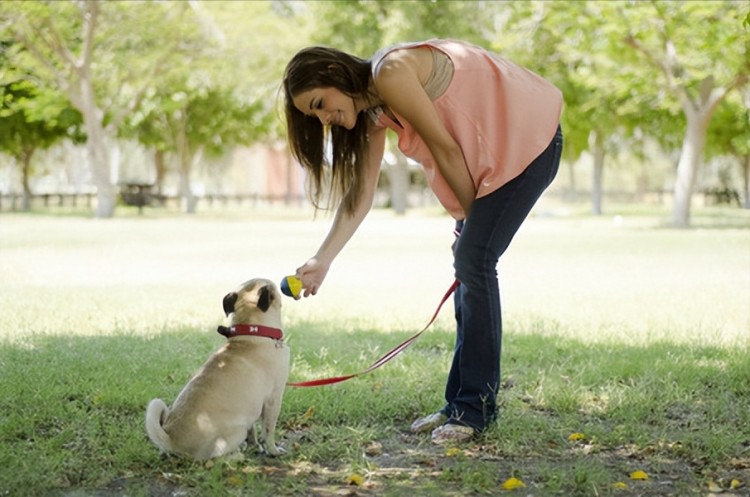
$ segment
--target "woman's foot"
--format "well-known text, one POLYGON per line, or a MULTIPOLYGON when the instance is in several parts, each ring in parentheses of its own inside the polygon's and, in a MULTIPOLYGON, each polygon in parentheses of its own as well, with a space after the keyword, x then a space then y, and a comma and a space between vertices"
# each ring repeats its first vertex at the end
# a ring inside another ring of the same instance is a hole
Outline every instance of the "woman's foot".
POLYGON ((416 433, 422 433, 434 430, 436 428, 444 424, 449 418, 441 412, 437 412, 421 418, 414 421, 410 428, 411 432, 416 433))
POLYGON ((473 438, 475 434, 475 430, 471 427, 455 424, 445 424, 432 431, 431 438, 432 442, 438 445, 442 445, 452 443, 463 443, 473 438))

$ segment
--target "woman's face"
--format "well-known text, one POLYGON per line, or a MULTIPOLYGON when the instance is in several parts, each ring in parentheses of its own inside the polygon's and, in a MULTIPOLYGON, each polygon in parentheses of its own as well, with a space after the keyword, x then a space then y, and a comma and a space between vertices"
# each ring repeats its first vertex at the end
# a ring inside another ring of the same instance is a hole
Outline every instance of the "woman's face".
POLYGON ((336 88, 330 87, 323 88, 315 88, 300 93, 293 98, 293 103, 298 110, 309 116, 317 117, 324 126, 341 126, 350 130, 355 126, 358 112, 353 98, 346 95, 336 88))

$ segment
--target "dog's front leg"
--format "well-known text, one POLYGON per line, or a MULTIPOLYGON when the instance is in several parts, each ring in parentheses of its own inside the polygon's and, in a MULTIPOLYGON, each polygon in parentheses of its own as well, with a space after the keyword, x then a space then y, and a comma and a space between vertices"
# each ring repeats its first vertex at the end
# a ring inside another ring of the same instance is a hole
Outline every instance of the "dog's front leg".
POLYGON ((275 431, 276 425, 280 412, 281 402, 275 399, 265 401, 261 417, 262 421, 261 441, 266 450, 270 455, 277 456, 287 453, 283 448, 276 445, 275 440, 275 431))

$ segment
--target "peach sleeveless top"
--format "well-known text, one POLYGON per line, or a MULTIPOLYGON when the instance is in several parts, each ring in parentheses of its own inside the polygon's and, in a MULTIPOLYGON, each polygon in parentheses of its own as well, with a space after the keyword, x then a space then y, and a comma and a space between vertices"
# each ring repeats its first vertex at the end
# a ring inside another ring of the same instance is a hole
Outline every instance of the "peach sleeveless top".
MULTIPOLYGON (((534 73, 471 44, 453 40, 430 40, 422 42, 402 44, 386 48, 375 54, 372 59, 373 76, 377 73, 378 65, 387 54, 397 49, 427 47, 443 52, 453 64, 453 77, 444 92, 432 101, 445 127, 461 148, 479 198, 490 194, 520 174, 550 144, 559 124, 563 102, 561 92, 552 84, 534 73)), ((396 113, 396 122, 380 109, 376 109, 371 116, 376 125, 394 130, 398 137, 398 147, 408 157, 418 162, 423 166, 429 185, 445 209, 457 220, 466 217, 456 197, 441 174, 429 149, 409 123, 396 113)))

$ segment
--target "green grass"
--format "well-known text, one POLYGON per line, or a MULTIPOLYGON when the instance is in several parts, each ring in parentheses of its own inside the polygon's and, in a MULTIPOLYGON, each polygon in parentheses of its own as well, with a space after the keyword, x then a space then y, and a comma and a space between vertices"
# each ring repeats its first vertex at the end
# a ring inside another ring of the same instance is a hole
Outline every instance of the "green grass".
MULTIPOLYGON (((209 213, 192 218, 151 213, 102 221, 76 217, 1 215, 0 227, 0 496, 189 495, 341 495, 354 474, 363 478, 358 495, 524 495, 705 496, 712 480, 727 490, 734 479, 744 484, 731 493, 750 496, 750 214, 741 211, 697 210, 695 230, 664 229, 665 212, 622 207, 619 221, 542 208, 521 230, 500 265, 504 319, 502 411, 500 421, 472 443, 458 449, 432 447, 427 437, 407 433, 411 420, 440 406, 453 338, 450 304, 414 346, 375 373, 333 386, 287 390, 278 432, 289 454, 276 459, 250 453, 242 460, 204 464, 160 456, 146 438, 143 422, 147 401, 158 396, 170 403, 194 371, 224 340, 214 330, 222 322, 221 297, 245 279, 262 275, 279 281, 313 253, 330 222, 304 211, 209 213), (500 487, 510 476, 522 479, 527 488, 511 492, 500 487), (648 473, 649 481, 629 479, 636 469, 648 473)), ((293 352, 292 380, 355 372, 424 326, 451 280, 451 221, 433 213, 414 213, 402 218, 375 211, 339 258, 317 298, 284 302, 285 333, 293 352)))

